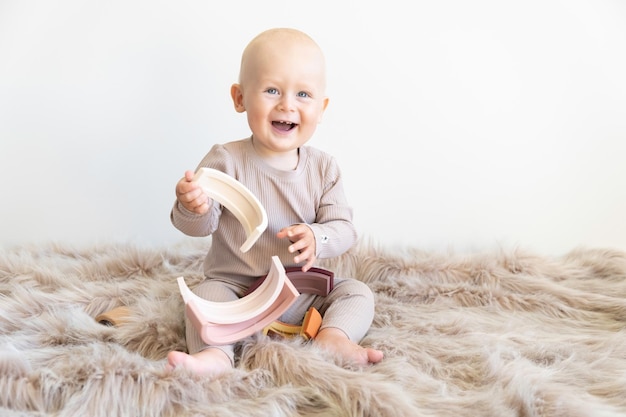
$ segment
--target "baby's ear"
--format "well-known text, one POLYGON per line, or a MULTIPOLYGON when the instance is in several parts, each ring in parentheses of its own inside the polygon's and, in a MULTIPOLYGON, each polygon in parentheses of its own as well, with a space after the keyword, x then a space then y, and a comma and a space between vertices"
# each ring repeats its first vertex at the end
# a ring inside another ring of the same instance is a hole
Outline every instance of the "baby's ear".
POLYGON ((329 102, 329 98, 327 97, 326 96, 323 100, 322 109, 320 112, 318 119, 318 123, 319 125, 322 121, 323 115, 327 107, 329 102))
POLYGON ((240 84, 235 83, 231 87, 231 95, 235 109, 236 111, 240 113, 245 112, 245 107, 243 104, 243 94, 242 89, 240 84))

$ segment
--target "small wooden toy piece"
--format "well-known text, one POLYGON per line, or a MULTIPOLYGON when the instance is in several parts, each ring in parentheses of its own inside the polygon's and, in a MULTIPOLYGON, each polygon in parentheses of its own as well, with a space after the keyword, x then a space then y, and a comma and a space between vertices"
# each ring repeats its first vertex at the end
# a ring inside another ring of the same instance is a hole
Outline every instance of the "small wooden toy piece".
POLYGON ((186 313, 188 318, 199 333, 204 342, 213 345, 221 345, 233 343, 261 330, 282 315, 295 301, 299 295, 299 293, 287 276, 285 270, 277 256, 273 256, 271 267, 266 279, 253 291, 238 300, 226 302, 211 302, 195 295, 184 282, 184 278, 178 278, 179 288, 186 305, 186 313))
POLYGON ((308 340, 315 338, 322 324, 322 317, 318 310, 311 306, 305 315, 303 323, 301 326, 284 323, 279 321, 275 321, 263 329, 263 334, 273 337, 277 336, 285 338, 293 337, 299 335, 308 340))
MULTIPOLYGON (((327 296, 333 288, 334 280, 334 272, 321 268, 314 267, 305 272, 304 273, 300 267, 288 267, 286 270, 286 274, 289 279, 294 285, 300 293, 306 293, 327 296)), ((254 292, 264 281, 266 277, 261 277, 250 286, 244 295, 254 292)))
POLYGON ((94 319, 99 323, 108 326, 117 326, 125 322, 130 315, 131 311, 129 307, 125 306, 120 306, 99 315, 94 319))
POLYGON ((200 168, 194 176, 193 180, 198 182, 205 193, 211 198, 217 201, 231 211, 242 225, 246 233, 247 239, 239 249, 243 252, 247 252, 261 235, 267 227, 268 223, 267 215, 265 209, 253 193, 241 183, 227 174, 218 170, 210 168, 200 168))

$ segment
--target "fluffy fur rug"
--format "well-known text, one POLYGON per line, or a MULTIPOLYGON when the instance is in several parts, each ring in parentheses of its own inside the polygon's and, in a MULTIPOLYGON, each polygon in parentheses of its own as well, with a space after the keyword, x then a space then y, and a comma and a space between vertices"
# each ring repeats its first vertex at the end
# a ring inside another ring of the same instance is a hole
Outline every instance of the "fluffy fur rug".
POLYGON ((624 416, 626 407, 626 253, 613 250, 577 250, 556 259, 516 250, 458 255, 407 249, 397 252, 362 242, 347 254, 324 264, 339 276, 355 276, 370 285, 377 297, 376 320, 362 344, 382 349, 387 357, 382 363, 362 369, 339 361, 311 344, 253 336, 242 342, 236 369, 215 380, 197 378, 182 371, 166 374, 164 366, 167 351, 185 349, 182 304, 175 278, 184 275, 191 286, 202 279, 201 265, 209 240, 192 240, 161 250, 128 245, 105 245, 83 248, 47 244, 0 251, 0 415, 5 416, 431 416, 624 416), (99 325, 93 317, 121 304, 130 306, 134 313, 127 325, 115 328, 99 325))

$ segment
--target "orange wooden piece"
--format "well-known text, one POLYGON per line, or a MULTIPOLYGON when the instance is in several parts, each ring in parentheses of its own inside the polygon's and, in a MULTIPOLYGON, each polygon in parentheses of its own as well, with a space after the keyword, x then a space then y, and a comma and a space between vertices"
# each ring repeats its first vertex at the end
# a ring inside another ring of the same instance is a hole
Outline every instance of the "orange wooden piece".
POLYGON ((322 318, 318 310, 311 306, 307 312, 304 318, 303 324, 300 326, 276 321, 264 328, 263 332, 264 334, 272 337, 276 336, 288 338, 289 337, 293 337, 299 335, 308 340, 314 339, 317 334, 322 323, 322 318))

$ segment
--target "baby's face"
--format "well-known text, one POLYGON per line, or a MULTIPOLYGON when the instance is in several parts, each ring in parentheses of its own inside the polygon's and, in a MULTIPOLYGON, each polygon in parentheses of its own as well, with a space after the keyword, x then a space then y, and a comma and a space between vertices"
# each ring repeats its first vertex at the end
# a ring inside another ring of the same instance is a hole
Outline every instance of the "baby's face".
POLYGON ((295 150, 307 142, 312 136, 318 124, 321 120, 328 101, 325 95, 325 66, 323 56, 317 45, 304 41, 291 40, 284 42, 273 42, 261 45, 252 51, 248 60, 243 63, 239 87, 243 109, 237 111, 246 111, 249 124, 256 144, 263 147, 262 152, 275 155, 295 150))

